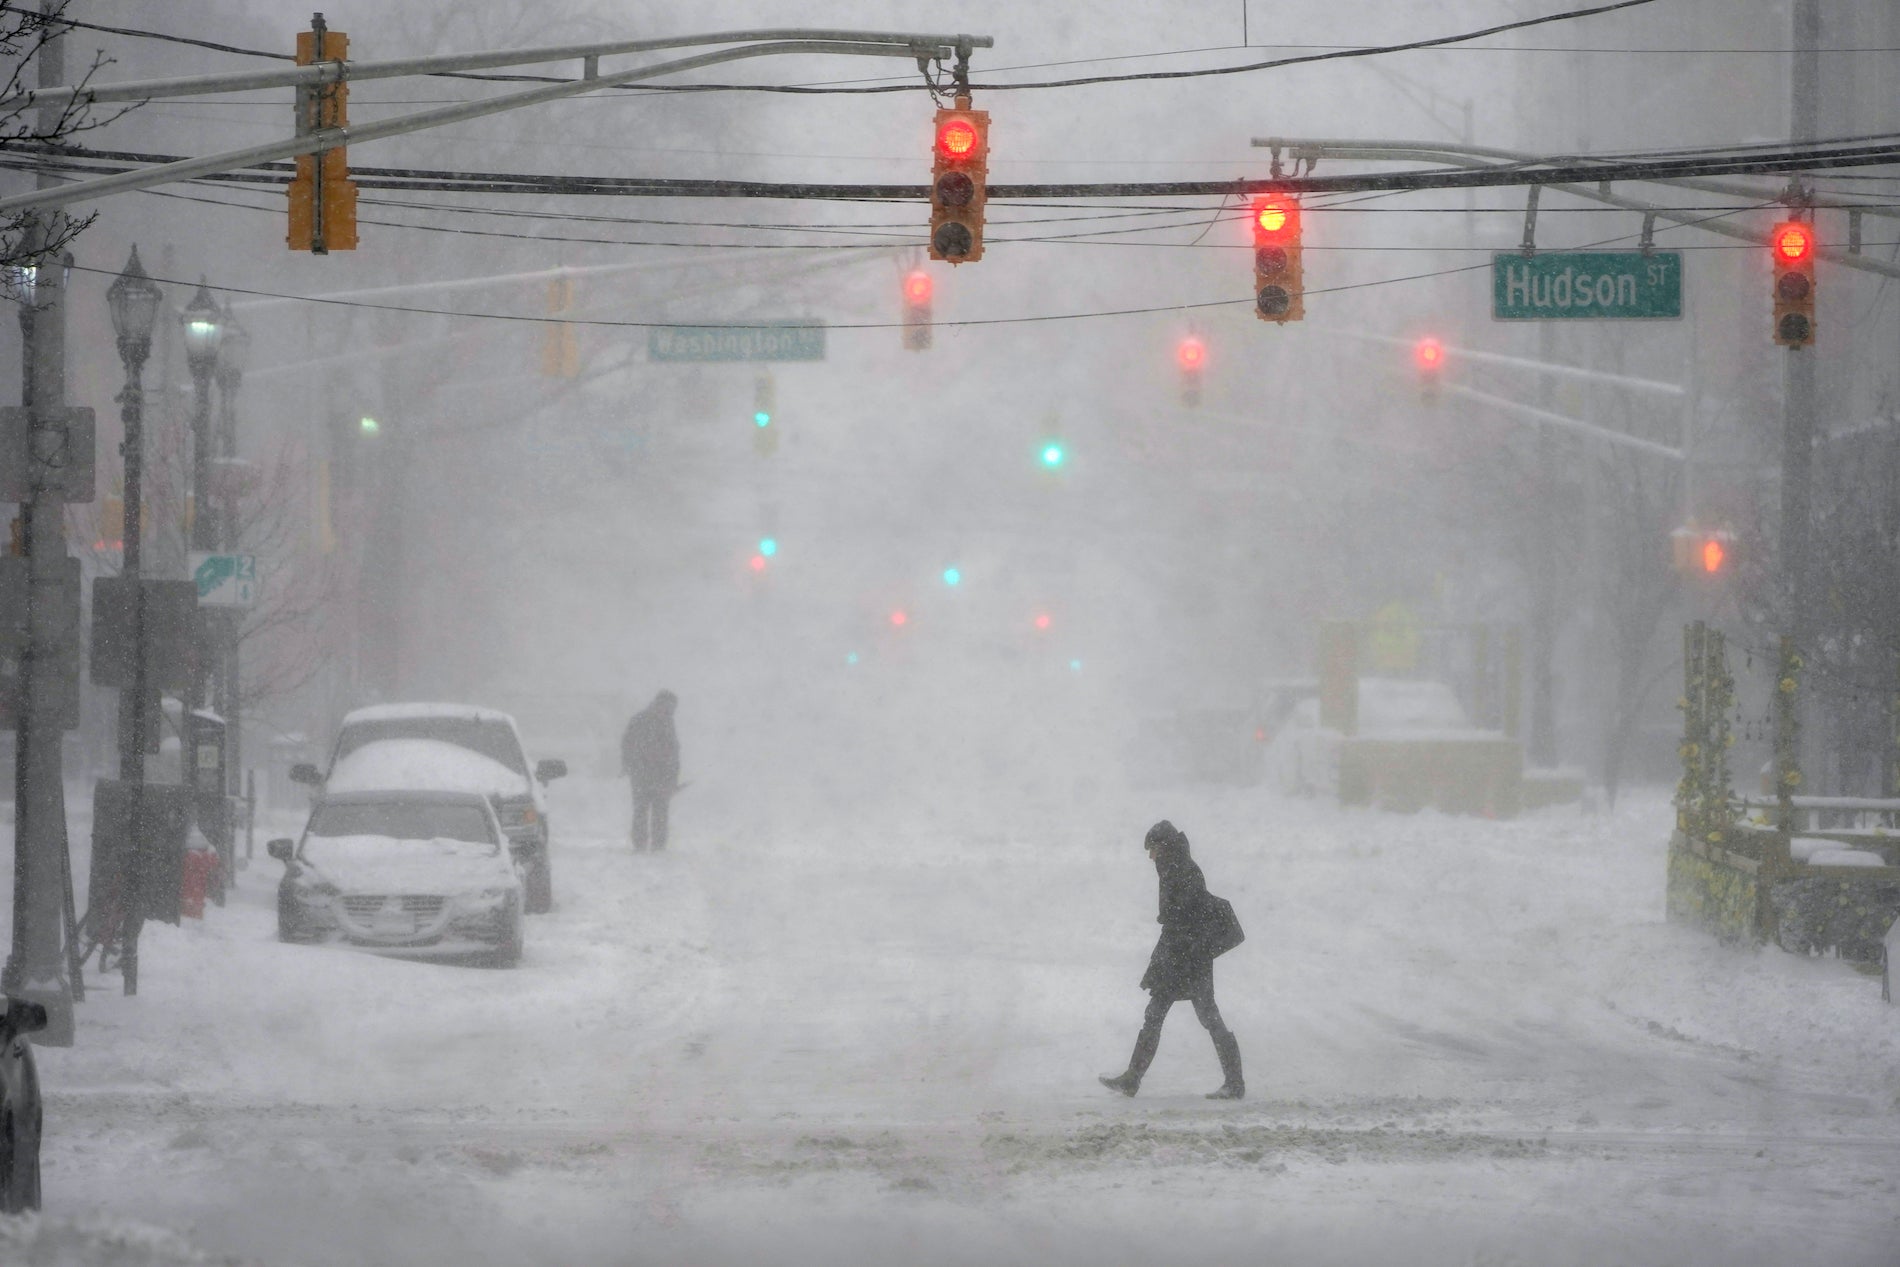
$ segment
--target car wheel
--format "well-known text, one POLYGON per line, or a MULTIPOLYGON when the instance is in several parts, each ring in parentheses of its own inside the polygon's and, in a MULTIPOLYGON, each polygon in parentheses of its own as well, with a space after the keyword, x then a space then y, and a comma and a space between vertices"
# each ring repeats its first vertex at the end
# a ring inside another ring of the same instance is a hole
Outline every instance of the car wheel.
POLYGON ((525 906, 527 913, 544 914, 552 910, 551 862, 546 841, 536 852, 524 878, 526 899, 525 906))

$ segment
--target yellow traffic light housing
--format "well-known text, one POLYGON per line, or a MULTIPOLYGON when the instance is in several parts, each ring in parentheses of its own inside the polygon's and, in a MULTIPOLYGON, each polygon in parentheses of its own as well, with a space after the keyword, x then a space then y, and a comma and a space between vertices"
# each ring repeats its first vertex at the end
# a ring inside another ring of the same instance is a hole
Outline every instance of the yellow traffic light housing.
POLYGON ((1281 194, 1255 198, 1251 205, 1250 221, 1254 240, 1256 311, 1258 319, 1282 323, 1304 319, 1301 209, 1298 200, 1281 194))
POLYGON ((1814 224, 1808 222, 1787 221, 1776 225, 1770 235, 1770 251, 1773 268, 1774 342, 1781 346, 1794 348, 1810 346, 1815 342, 1815 272, 1816 240, 1814 224))
POLYGON ((970 96, 958 95, 954 107, 936 111, 933 151, 932 214, 930 225, 929 254, 931 259, 956 264, 981 260, 983 253, 984 208, 986 201, 989 113, 972 109, 970 96))
MULTIPOLYGON (((289 219, 287 239, 290 249, 326 254, 334 250, 353 250, 357 247, 356 188, 349 179, 346 148, 338 147, 295 157, 296 173, 288 189, 289 219)), ((299 137, 318 131, 347 127, 347 83, 300 86, 297 90, 296 129, 299 137)), ((346 60, 348 41, 345 33, 328 31, 318 17, 311 30, 297 34, 296 64, 303 65, 346 60)))

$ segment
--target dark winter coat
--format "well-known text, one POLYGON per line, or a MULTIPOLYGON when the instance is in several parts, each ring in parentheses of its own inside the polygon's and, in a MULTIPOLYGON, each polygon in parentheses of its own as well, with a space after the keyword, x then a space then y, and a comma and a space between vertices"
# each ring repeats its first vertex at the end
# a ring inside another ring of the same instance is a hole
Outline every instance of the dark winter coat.
POLYGON ((1162 928, 1140 986, 1158 997, 1179 1001, 1211 993, 1213 955, 1208 948, 1210 905, 1204 875, 1183 846, 1158 849, 1155 858, 1159 880, 1159 922, 1162 928))
POLYGON ((621 740, 622 768, 637 789, 670 793, 677 788, 679 777, 679 746, 674 723, 674 705, 671 695, 663 695, 631 719, 621 740))

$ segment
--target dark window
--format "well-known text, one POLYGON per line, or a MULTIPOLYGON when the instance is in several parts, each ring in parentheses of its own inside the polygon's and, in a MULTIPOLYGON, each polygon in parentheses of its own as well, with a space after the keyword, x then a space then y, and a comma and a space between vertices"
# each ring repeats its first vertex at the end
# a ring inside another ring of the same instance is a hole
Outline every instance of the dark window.
POLYGON ((426 840, 438 838, 496 845, 488 814, 480 807, 472 804, 389 801, 343 802, 319 805, 307 830, 311 837, 384 836, 404 840, 426 840))

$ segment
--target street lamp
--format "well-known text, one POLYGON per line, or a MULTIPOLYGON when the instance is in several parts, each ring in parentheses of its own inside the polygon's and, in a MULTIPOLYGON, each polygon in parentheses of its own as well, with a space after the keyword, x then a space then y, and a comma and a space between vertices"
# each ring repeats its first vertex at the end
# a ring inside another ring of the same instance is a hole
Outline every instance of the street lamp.
POLYGON ((143 799, 137 789, 143 782, 143 749, 146 731, 145 700, 144 589, 141 572, 142 474, 142 369, 148 357, 163 292, 145 273, 134 245, 126 267, 107 291, 111 317, 125 374, 125 384, 118 398, 122 406, 124 478, 121 575, 130 588, 131 626, 127 643, 132 649, 132 664, 121 692, 118 734, 120 778, 134 785, 127 837, 121 858, 122 970, 125 993, 137 992, 137 947, 142 899, 137 887, 139 845, 143 836, 143 799))
POLYGON ((191 547, 196 550, 209 551, 216 546, 216 537, 208 503, 208 469, 210 453, 210 427, 209 394, 211 380, 216 370, 223 333, 222 313, 202 279, 197 291, 182 313, 186 359, 194 384, 194 412, 192 426, 193 455, 191 488, 192 512, 191 547))

